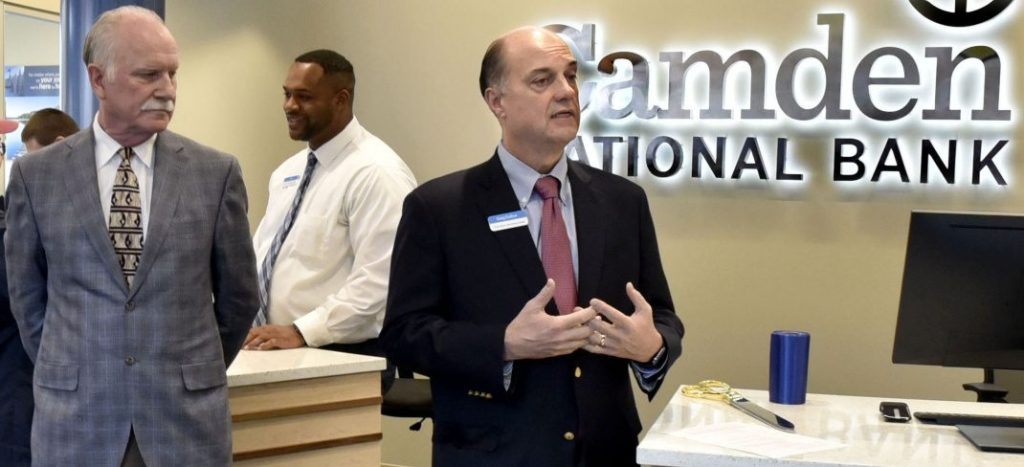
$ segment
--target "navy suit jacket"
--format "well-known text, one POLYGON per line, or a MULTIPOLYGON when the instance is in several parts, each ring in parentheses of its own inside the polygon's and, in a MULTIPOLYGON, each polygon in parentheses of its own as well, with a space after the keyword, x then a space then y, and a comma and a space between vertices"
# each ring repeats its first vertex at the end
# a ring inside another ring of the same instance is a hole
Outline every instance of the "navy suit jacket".
MULTIPOLYGON (((30 465, 30 434, 33 408, 32 383, 32 363, 25 352, 18 330, 17 325, 11 312, 7 287, 4 255, 0 251, 0 465, 12 467, 26 466, 30 465)), ((4 199, 0 195, 0 242, 6 231, 4 199)))
MULTIPOLYGON (((527 227, 491 232, 487 217, 520 209, 507 176, 496 155, 484 164, 428 182, 411 193, 406 199, 393 253, 387 312, 381 337, 389 358, 431 378, 434 401, 433 461, 436 466, 518 466, 635 465, 635 448, 641 427, 633 399, 629 361, 580 351, 556 358, 515 361, 511 389, 506 391, 503 384, 504 329, 529 299, 540 291, 547 276, 527 227)), ((653 306, 655 323, 667 347, 665 371, 680 354, 683 326, 675 311, 662 267, 646 196, 638 186, 622 178, 570 161, 568 175, 573 195, 579 261, 578 300, 584 306, 595 296, 628 314, 634 309, 624 290, 631 281, 653 306)), ((552 301, 547 312, 558 314, 552 301)))

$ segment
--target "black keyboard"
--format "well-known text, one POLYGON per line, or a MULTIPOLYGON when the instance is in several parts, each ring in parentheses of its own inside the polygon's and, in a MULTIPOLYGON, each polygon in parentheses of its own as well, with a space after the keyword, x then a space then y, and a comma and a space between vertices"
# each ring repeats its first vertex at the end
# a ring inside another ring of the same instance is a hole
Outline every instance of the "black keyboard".
POLYGON ((955 413, 914 412, 914 417, 919 421, 926 424, 949 425, 963 425, 986 426, 1009 427, 1024 427, 1024 417, 1001 416, 955 413))

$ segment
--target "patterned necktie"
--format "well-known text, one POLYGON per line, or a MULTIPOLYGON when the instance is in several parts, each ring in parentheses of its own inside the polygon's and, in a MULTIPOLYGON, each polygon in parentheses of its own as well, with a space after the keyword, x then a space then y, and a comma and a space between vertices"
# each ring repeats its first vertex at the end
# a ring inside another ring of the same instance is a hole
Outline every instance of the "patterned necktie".
POLYGON ((546 176, 537 180, 535 190, 543 199, 541 226, 541 246, 543 267, 548 277, 554 279, 556 283, 554 298, 559 314, 566 314, 571 313, 577 304, 577 296, 575 278, 571 253, 571 246, 562 214, 559 196, 559 180, 551 176, 546 176))
POLYGON ((253 326, 267 325, 268 319, 267 313, 269 302, 269 293, 273 267, 282 245, 293 225, 300 205, 311 178, 313 172, 317 164, 317 160, 313 152, 309 152, 303 176, 290 208, 272 242, 270 248, 263 261, 259 279, 259 308, 253 326))
POLYGON ((134 277, 138 267, 143 248, 142 203, 138 180, 131 166, 132 148, 124 147, 119 151, 121 155, 121 161, 115 176, 112 192, 108 228, 108 232, 128 287, 131 288, 134 277))

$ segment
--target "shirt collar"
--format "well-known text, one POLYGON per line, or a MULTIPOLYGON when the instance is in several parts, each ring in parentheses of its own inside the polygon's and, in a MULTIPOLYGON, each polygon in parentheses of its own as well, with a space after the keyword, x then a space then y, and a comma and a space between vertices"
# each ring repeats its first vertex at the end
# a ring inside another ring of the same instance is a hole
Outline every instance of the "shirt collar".
MULTIPOLYGON (((95 154, 97 167, 101 167, 105 165, 113 158, 117 156, 122 146, 113 139, 109 134, 105 132, 98 122, 98 113, 93 120, 92 128, 94 132, 95 140, 95 154)), ((151 137, 139 145, 133 147, 133 151, 146 167, 151 169, 155 151, 155 141, 158 135, 154 133, 151 137)))
POLYGON ((354 116, 344 129, 332 138, 315 150, 309 148, 307 143, 307 151, 314 152, 319 166, 326 166, 338 159, 348 145, 353 141, 362 127, 354 116))
POLYGON ((534 192, 534 187, 538 179, 545 176, 552 176, 559 180, 560 184, 559 198, 565 204, 569 198, 570 189, 567 179, 567 162, 564 153, 548 174, 541 174, 517 158, 504 146, 503 142, 499 142, 497 149, 499 160, 508 176, 514 192, 521 207, 525 206, 534 192))

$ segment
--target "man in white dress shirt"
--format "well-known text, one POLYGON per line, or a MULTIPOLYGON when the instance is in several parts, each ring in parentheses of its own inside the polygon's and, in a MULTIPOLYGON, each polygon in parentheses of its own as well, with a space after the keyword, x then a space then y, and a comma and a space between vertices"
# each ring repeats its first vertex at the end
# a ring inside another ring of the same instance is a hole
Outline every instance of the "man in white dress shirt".
POLYGON ((291 156, 273 172, 269 184, 269 200, 266 212, 254 236, 261 286, 261 309, 245 343, 245 349, 264 350, 306 346, 383 356, 377 343, 384 315, 392 248, 404 198, 417 184, 409 168, 389 146, 363 128, 353 114, 355 76, 351 63, 338 53, 327 50, 315 50, 299 56, 290 68, 284 84, 284 108, 290 138, 308 142, 308 147, 291 156))

